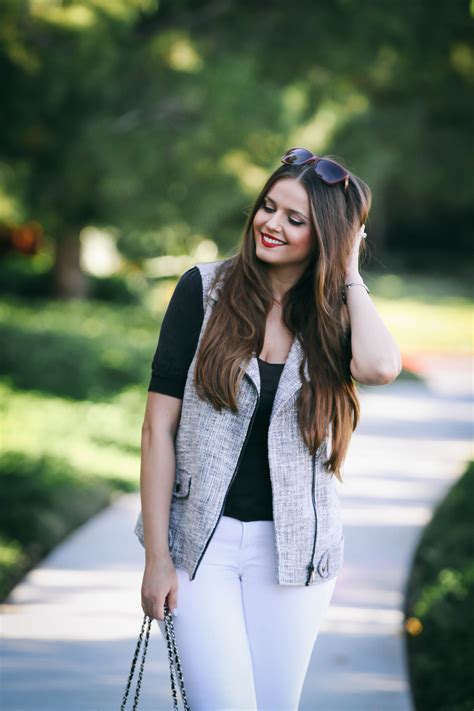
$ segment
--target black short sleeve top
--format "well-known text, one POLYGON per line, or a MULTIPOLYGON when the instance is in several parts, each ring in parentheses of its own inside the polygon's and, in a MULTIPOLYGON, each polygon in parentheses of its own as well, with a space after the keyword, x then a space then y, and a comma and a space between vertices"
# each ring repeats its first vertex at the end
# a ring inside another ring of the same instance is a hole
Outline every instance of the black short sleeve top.
POLYGON ((152 372, 148 390, 163 393, 182 399, 188 370, 195 352, 204 316, 202 284, 201 274, 198 267, 194 266, 185 272, 180 278, 176 286, 169 303, 162 322, 158 343, 152 362, 152 372))

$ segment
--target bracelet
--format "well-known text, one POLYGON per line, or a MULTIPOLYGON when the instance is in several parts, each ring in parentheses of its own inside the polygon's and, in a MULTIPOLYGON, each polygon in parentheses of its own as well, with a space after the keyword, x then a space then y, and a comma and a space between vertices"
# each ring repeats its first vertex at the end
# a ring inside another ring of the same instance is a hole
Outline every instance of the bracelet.
POLYGON ((366 284, 363 282, 352 282, 348 284, 345 284, 345 288, 343 288, 342 293, 342 299, 344 303, 347 303, 347 297, 345 289, 348 289, 355 285, 359 285, 364 287, 369 295, 370 291, 366 284))

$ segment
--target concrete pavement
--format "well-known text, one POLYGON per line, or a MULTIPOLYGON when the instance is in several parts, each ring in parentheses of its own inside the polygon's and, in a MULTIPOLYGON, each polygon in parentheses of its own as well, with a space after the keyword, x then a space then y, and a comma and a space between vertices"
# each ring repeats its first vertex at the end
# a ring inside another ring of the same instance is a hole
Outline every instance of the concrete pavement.
MULTIPOLYGON (((396 382, 387 386, 361 389, 362 421, 354 434, 344 473, 344 484, 337 483, 342 503, 345 534, 345 563, 337 583, 331 607, 314 648, 299 711, 413 711, 408 682, 403 637, 403 596, 411 561, 419 536, 431 517, 433 508, 459 477, 472 453, 472 387, 469 367, 441 370, 425 364, 427 383, 396 382)), ((140 591, 144 558, 142 549, 132 531, 139 508, 138 493, 119 497, 114 504, 76 530, 15 588, 2 608, 2 707, 7 711, 107 711, 118 710, 142 618, 140 591)), ((168 711, 172 707, 167 652, 157 622, 153 623, 139 708, 168 711)))
POLYGON ((344 475, 345 484, 338 486, 342 504, 345 535, 345 563, 338 580, 329 613, 314 650, 300 707, 300 711, 414 711, 407 674, 403 624, 404 593, 413 557, 420 535, 432 516, 433 509, 463 472, 467 461, 472 455, 472 399, 470 371, 447 372, 445 378, 436 368, 428 372, 428 384, 402 382, 380 387, 366 388, 361 396, 362 420, 353 437, 344 475), (450 388, 445 387, 449 376, 450 388))

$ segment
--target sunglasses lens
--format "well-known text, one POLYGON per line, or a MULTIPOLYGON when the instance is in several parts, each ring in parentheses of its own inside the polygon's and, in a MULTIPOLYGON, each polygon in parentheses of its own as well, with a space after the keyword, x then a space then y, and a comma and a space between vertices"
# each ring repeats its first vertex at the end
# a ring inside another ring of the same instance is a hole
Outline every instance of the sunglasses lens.
POLYGON ((302 148, 292 148, 282 157, 282 161, 289 164, 294 164, 296 165, 301 164, 307 161, 314 156, 309 150, 302 148))
POLYGON ((336 163, 332 161, 324 159, 319 161, 315 167, 316 172, 328 183, 335 183, 340 181, 345 178, 348 173, 343 167, 336 163))

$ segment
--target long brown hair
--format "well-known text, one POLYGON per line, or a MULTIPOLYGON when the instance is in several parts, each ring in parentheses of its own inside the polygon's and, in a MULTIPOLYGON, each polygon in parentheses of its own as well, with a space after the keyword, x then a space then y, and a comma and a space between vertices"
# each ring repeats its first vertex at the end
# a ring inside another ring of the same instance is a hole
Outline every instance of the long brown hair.
MULTIPOLYGON (((274 171, 267 180, 248 215, 241 240, 236 254, 224 260, 217 270, 212 286, 219 285, 219 297, 210 316, 197 356, 194 384, 201 398, 208 399, 219 411, 223 406, 237 412, 237 396, 244 371, 238 367, 263 349, 267 313, 274 302, 268 264, 257 258, 252 225, 254 217, 271 186, 281 178, 296 178, 303 186, 308 194, 314 248, 312 260, 301 277, 287 292, 282 303, 282 312, 285 325, 294 336, 299 335, 305 353, 300 369, 302 384, 297 400, 299 426, 303 438, 313 456, 331 431, 331 453, 324 466, 342 482, 341 470, 353 432, 359 421, 360 411, 356 388, 350 372, 351 344, 349 313, 342 299, 345 271, 357 229, 367 221, 371 203, 371 192, 366 183, 351 172, 348 188, 344 193, 343 183, 328 185, 317 176, 311 165, 292 166, 284 164, 274 171), (304 375, 305 360, 308 366, 309 382, 304 375)), ((341 158, 327 155, 341 163, 341 158)), ((361 253, 366 241, 362 239, 361 253)))

